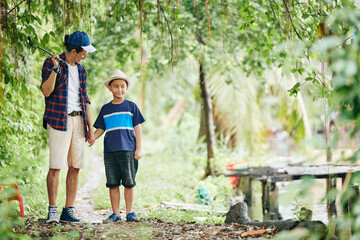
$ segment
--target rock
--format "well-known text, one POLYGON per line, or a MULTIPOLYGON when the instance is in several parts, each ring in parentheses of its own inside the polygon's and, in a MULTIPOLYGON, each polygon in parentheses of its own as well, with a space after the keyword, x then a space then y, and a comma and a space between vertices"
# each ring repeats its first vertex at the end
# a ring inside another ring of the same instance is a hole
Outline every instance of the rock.
POLYGON ((227 212, 226 217, 225 223, 234 223, 232 222, 244 224, 252 220, 248 217, 248 208, 246 203, 244 202, 238 202, 238 203, 230 207, 230 210, 227 212))

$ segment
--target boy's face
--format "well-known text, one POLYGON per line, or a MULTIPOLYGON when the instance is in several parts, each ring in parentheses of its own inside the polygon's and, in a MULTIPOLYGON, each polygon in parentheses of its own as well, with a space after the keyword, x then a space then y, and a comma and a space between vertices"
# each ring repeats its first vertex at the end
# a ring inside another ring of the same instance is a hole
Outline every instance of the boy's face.
POLYGON ((113 80, 109 86, 109 90, 111 91, 113 95, 113 99, 116 100, 120 100, 124 99, 124 96, 128 88, 127 84, 125 80, 121 80, 117 79, 118 80, 113 80))

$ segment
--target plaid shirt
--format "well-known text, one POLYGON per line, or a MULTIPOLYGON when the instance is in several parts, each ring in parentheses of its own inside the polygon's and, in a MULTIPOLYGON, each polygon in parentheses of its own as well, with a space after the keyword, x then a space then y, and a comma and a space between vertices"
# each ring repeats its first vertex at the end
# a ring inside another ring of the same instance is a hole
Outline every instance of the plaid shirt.
MULTIPOLYGON (((45 112, 43 118, 43 126, 46 130, 47 123, 54 129, 63 131, 67 131, 67 122, 68 116, 67 112, 68 98, 68 85, 69 73, 67 64, 59 64, 61 72, 57 74, 56 80, 55 87, 52 93, 47 97, 45 97, 45 112)), ((80 86, 80 97, 82 113, 84 125, 85 138, 88 136, 88 132, 86 116, 87 116, 86 109, 86 103, 91 103, 87 95, 87 73, 85 69, 81 64, 77 64, 79 74, 80 86)), ((43 83, 48 79, 51 73, 54 66, 51 58, 47 58, 44 62, 42 69, 42 82, 40 88, 41 88, 43 83)), ((64 51, 59 57, 65 61, 66 59, 64 51)))

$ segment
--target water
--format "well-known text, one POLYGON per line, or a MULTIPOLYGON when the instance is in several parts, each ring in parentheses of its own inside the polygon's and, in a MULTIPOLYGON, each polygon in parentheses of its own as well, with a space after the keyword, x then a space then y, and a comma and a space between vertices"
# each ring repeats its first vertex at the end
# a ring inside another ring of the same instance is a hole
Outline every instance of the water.
POLYGON ((304 207, 308 209, 312 210, 313 214, 312 216, 312 220, 319 220, 326 224, 328 223, 328 217, 326 200, 324 198, 326 191, 326 179, 317 179, 313 181, 316 183, 309 189, 307 189, 307 194, 301 197, 294 198, 295 195, 290 196, 289 192, 294 192, 289 190, 289 189, 298 185, 301 185, 302 181, 298 180, 291 182, 281 182, 276 184, 279 190, 279 211, 283 218, 284 219, 296 219, 296 212, 295 207, 298 206, 299 208, 304 207))

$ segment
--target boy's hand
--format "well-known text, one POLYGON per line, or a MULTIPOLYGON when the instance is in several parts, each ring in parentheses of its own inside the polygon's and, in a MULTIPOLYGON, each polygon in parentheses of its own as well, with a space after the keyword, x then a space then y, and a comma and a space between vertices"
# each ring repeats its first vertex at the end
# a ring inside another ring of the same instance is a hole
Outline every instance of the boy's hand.
POLYGON ((91 138, 88 139, 89 147, 90 147, 95 143, 95 139, 89 139, 91 138))
POLYGON ((136 160, 138 160, 142 158, 142 154, 141 150, 136 150, 135 152, 135 156, 134 156, 136 160))
POLYGON ((89 147, 90 147, 95 143, 95 139, 93 131, 89 131, 89 135, 87 139, 85 140, 89 143, 89 147))

